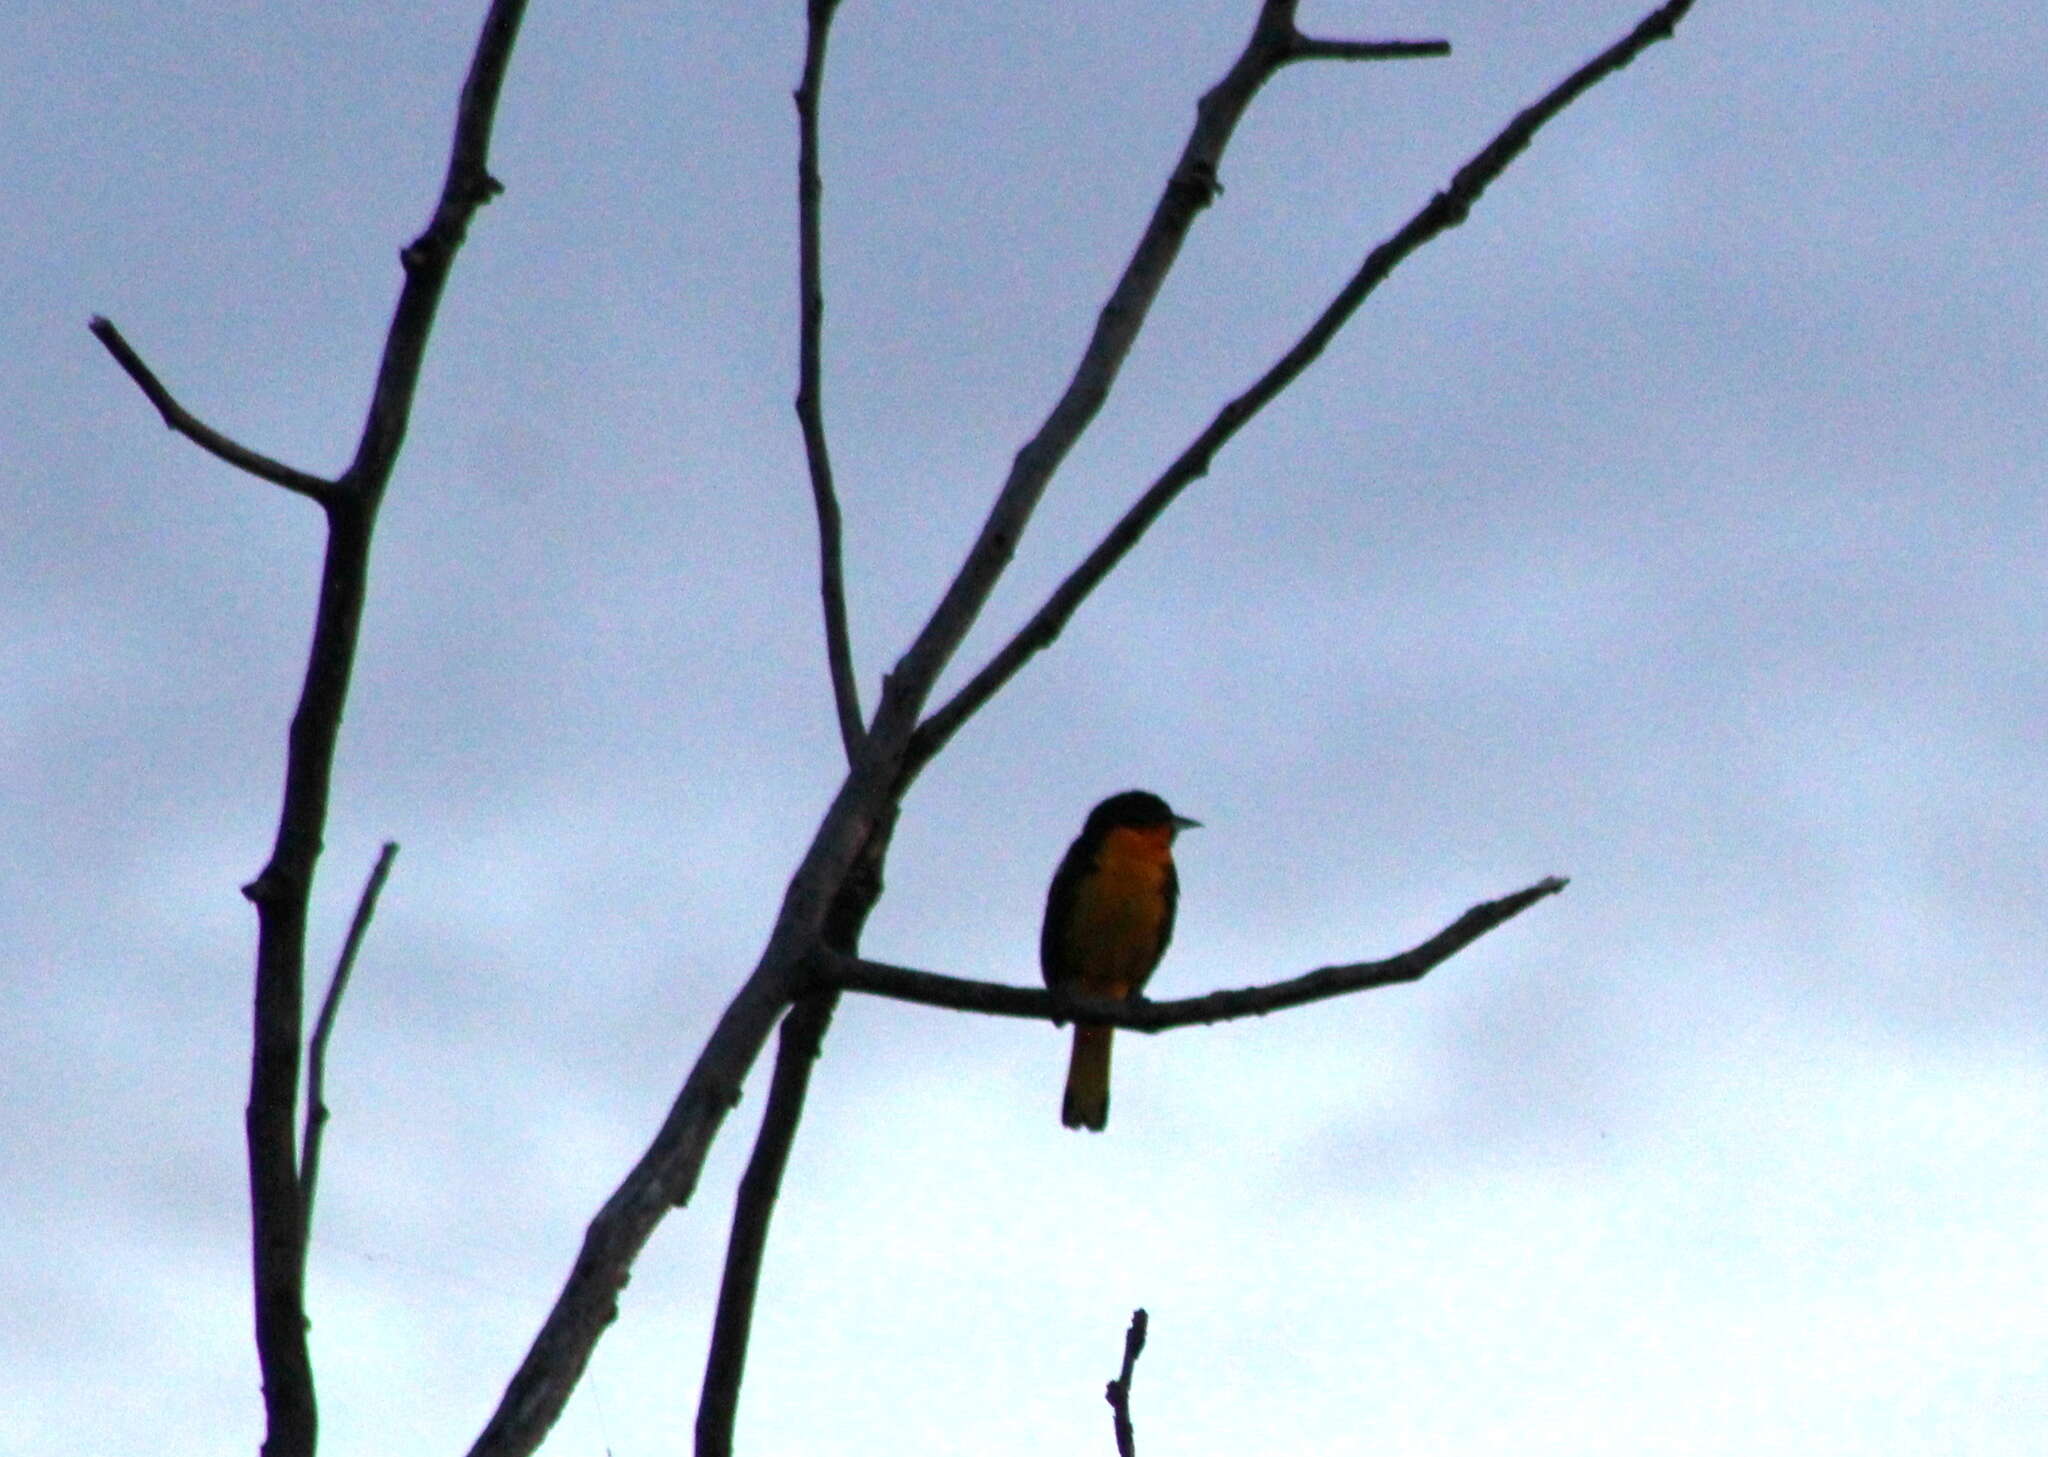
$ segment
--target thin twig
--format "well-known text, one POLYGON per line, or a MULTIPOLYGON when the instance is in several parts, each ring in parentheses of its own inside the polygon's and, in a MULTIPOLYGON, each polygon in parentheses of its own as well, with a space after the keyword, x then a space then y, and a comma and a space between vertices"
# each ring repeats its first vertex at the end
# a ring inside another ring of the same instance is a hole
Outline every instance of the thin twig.
POLYGON ((822 406, 822 325, 824 309, 821 238, 822 182, 819 161, 818 113, 829 30, 839 0, 809 0, 805 64, 795 99, 799 120, 800 351, 798 392, 796 402, 819 529, 820 581, 829 673, 842 740, 849 764, 856 760, 865 732, 853 666, 842 568, 841 515, 834 484, 822 406))
POLYGON ((740 1182, 696 1422, 696 1457, 731 1457, 736 1416, 768 1228, 805 1103, 811 1073, 838 1000, 836 992, 817 992, 800 999, 784 1019, 768 1098, 755 1148, 740 1182))
POLYGON ((173 396, 108 318, 94 315, 88 327, 159 412, 165 425, 224 461, 248 473, 326 505, 338 492, 334 482, 282 463, 242 445, 194 417, 173 396))
POLYGON ((1136 1362, 1145 1345, 1148 1327, 1147 1311, 1141 1308, 1134 1311, 1126 1334, 1120 1375, 1107 1384, 1105 1397, 1112 1409, 1115 1438, 1119 1457, 1135 1457, 1135 1445, 1130 1410, 1130 1390, 1136 1362))
POLYGON ((954 733, 1034 656, 1052 643, 1084 601, 1190 483, 1206 474, 1220 448, 1310 366, 1368 296, 1409 256, 1443 232, 1460 225, 1479 198, 1529 144, 1536 132, 1599 81, 1623 68, 1651 44, 1668 37, 1694 0, 1671 0, 1515 118, 1401 229, 1372 250, 1354 275, 1299 340, 1245 392, 1228 403, 989 662, 917 728, 906 758, 905 780, 914 778, 954 733))
POLYGON ((346 989, 362 941, 399 847, 396 842, 385 842, 361 893, 308 1045, 306 1110, 300 1174, 308 1243, 315 1204, 320 1151, 330 1111, 324 1101, 325 1057, 341 998, 346 989))
POLYGON ((1553 876, 1511 895, 1472 907, 1446 928, 1419 945, 1390 958, 1324 967, 1286 980, 1181 999, 1114 1001, 1079 998, 1038 988, 960 978, 851 957, 820 948, 813 957, 813 972, 820 985, 953 1010, 1064 1023, 1080 1021, 1151 1033, 1266 1014, 1338 996, 1418 980, 1465 947, 1566 886, 1568 881, 1553 876))
POLYGON ((1417 41, 1351 41, 1314 37, 1297 34, 1291 50, 1291 60, 1374 61, 1448 56, 1452 48, 1447 40, 1436 39, 1417 41))

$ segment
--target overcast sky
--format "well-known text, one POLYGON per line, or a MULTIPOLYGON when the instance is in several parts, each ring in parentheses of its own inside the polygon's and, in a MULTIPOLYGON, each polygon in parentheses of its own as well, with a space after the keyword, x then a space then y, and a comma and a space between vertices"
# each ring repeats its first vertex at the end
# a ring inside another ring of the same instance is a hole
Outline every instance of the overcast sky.
MULTIPOLYGON (((1305 381, 1231 445, 1106 588, 913 790, 865 950, 884 960, 1032 984, 1044 884, 1092 802, 1141 785, 1206 823, 1181 841, 1181 925, 1153 992, 1185 995, 1403 949, 1478 902, 1557 872, 1573 884, 1417 985, 1215 1029, 1120 1039, 1108 1133, 1059 1127, 1064 1033, 853 998, 833 1026, 772 1238, 739 1435, 748 1454, 1112 1453, 1103 1392, 1133 1306, 1153 1314, 1134 1410, 1147 1453, 2028 1455, 2048 1442, 2048 675, 2043 584, 2045 11, 2039 6, 1702 1, 1680 31, 1551 127, 1468 222, 1400 270, 1305 381)), ((823 664, 794 390, 794 112, 802 4, 533 6, 507 83, 492 161, 508 191, 480 215, 447 294, 378 543, 312 943, 324 968, 381 840, 404 845, 335 1039, 310 1297, 327 1455, 465 1451, 545 1313, 592 1214, 640 1152, 760 941, 841 765, 823 664)), ((252 1452, 262 1417, 249 1325, 241 1128, 254 919, 236 889, 266 857, 318 572, 318 511, 173 437, 84 328, 105 312, 195 413, 260 450, 323 473, 349 459, 409 240, 429 216, 481 5, 25 2, 0 63, 0 844, 0 1453, 252 1452)), ((935 601, 1016 449, 1054 397, 1254 0, 982 5, 847 0, 826 91, 828 393, 864 697, 935 601)), ((1320 33, 1451 38, 1449 60, 1291 69, 1260 98, 1112 402, 1056 483, 953 679, 983 659, 1212 412, 1285 347, 1357 263, 1517 109, 1630 26, 1649 0, 1308 4, 1320 33)), ((655 1235, 549 1454, 627 1457, 686 1452, 734 1179, 763 1097, 765 1060, 690 1206, 655 1235)))

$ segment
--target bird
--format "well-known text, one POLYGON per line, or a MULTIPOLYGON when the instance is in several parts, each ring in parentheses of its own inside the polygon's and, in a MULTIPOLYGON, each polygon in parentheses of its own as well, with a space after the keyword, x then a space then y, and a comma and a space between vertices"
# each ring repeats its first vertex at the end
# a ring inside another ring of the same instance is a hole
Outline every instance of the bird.
MULTIPOLYGON (((1121 1000, 1137 996, 1160 962, 1174 928, 1179 882, 1170 849, 1178 832, 1200 824, 1173 811, 1162 797, 1140 789, 1111 795, 1095 806, 1056 870, 1048 892, 1040 946, 1041 967, 1049 989, 1085 997, 1121 1000)), ((1076 1023, 1062 1109, 1063 1126, 1101 1132, 1107 1125, 1112 1027, 1076 1023)))

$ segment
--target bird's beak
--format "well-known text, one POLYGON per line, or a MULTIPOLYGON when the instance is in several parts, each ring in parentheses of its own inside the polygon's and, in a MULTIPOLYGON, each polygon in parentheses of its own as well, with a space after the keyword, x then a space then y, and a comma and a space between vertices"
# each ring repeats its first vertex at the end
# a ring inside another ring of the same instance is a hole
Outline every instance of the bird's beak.
POLYGON ((1176 814, 1171 817, 1171 822, 1176 830, 1196 828, 1202 827, 1200 822, 1187 817, 1176 814))

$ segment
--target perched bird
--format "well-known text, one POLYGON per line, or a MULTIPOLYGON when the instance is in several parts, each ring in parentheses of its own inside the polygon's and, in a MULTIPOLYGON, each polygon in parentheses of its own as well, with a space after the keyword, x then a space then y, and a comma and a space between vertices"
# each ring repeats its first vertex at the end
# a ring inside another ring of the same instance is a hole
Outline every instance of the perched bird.
MULTIPOLYGON (((1178 831, 1199 823, 1174 813, 1159 795, 1137 790, 1115 794, 1094 807, 1051 881, 1041 936, 1041 965, 1048 988, 1094 999, 1127 999, 1137 995, 1158 965, 1172 934, 1179 887, 1170 847, 1178 831)), ((1113 1028, 1076 1024, 1061 1119, 1066 1127, 1101 1131, 1106 1127, 1113 1028)))

